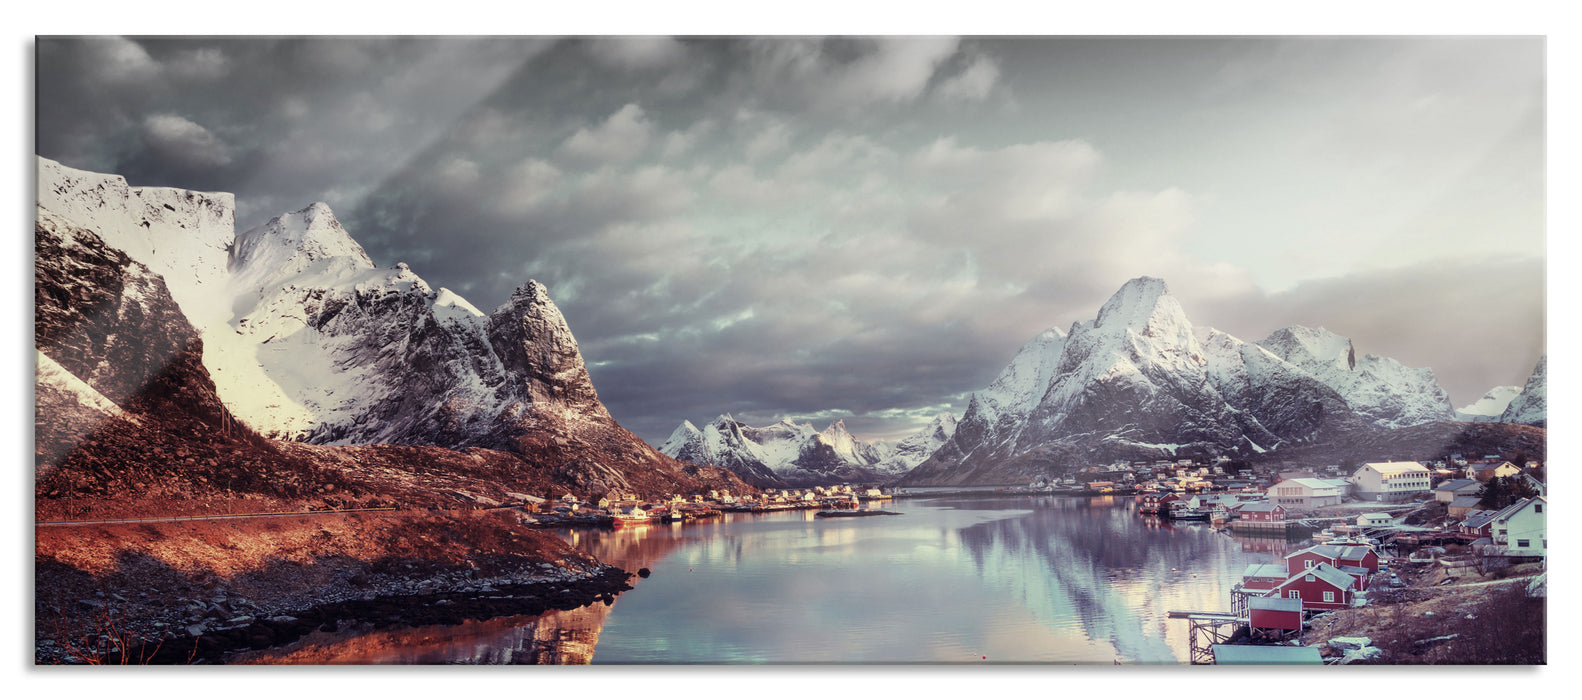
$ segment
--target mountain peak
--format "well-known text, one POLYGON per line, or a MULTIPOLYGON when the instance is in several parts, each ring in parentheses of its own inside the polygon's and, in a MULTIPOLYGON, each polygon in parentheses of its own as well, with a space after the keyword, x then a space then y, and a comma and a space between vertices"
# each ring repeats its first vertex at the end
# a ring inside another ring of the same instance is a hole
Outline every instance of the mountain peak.
POLYGON ((513 291, 508 303, 514 304, 520 301, 535 303, 548 300, 549 296, 546 286, 534 279, 530 279, 513 291))
POLYGON ((565 319, 548 295, 546 287, 530 279, 515 291, 507 302, 490 314, 487 324, 489 341, 506 369, 522 382, 535 403, 546 402, 584 408, 589 415, 607 419, 608 413, 598 399, 576 341, 565 319))
POLYGON ((1300 364, 1304 364, 1295 353, 1299 351, 1312 361, 1324 363, 1346 371, 1354 370, 1357 362, 1354 346, 1349 338, 1334 333, 1322 327, 1312 328, 1299 325, 1290 325, 1275 331, 1258 344, 1273 351, 1283 359, 1300 364))
POLYGON ((305 208, 277 216, 265 223, 236 236, 231 270, 257 287, 303 272, 319 260, 340 259, 346 261, 338 264, 353 269, 372 270, 376 267, 364 249, 356 243, 324 202, 315 202, 305 208))
POLYGON ((1122 285, 1098 311, 1098 317, 1093 323, 1094 328, 1114 328, 1120 326, 1138 331, 1147 328, 1160 313, 1180 315, 1180 305, 1171 294, 1171 289, 1159 277, 1138 277, 1122 285))

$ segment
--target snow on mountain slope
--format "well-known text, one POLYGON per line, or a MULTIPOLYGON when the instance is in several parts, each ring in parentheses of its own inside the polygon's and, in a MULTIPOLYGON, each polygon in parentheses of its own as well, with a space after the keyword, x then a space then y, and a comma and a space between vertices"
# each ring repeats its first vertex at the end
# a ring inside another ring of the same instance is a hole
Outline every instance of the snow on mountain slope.
POLYGON ((1206 378, 1206 358, 1181 307, 1161 279, 1142 277, 1128 282, 1105 303, 1094 322, 1074 325, 1068 334, 1056 371, 1057 379, 1041 399, 1016 444, 1017 450, 1025 450, 1037 443, 1077 433, 1100 434, 1127 442, 1156 443, 1235 442, 1239 436, 1230 435, 1234 418, 1206 378))
MULTIPOLYGON (((1141 276, 1126 283, 1103 304, 1094 320, 1072 324, 1068 333, 1045 332, 1028 343, 988 389, 973 394, 953 437, 901 481, 907 484, 1015 483, 1096 460, 1167 457, 1238 450, 1264 451, 1285 443, 1309 441, 1328 431, 1349 429, 1359 424, 1342 395, 1309 372, 1260 347, 1210 328, 1195 329, 1163 280, 1141 276)), ((1331 338, 1305 338, 1307 351, 1333 360, 1338 347, 1331 338)))
POLYGON ((726 414, 699 430, 689 421, 684 421, 660 447, 660 452, 684 461, 728 468, 750 483, 762 486, 778 486, 849 481, 884 481, 911 468, 924 459, 953 431, 955 423, 950 413, 939 416, 928 426, 894 446, 882 442, 868 443, 851 434, 839 419, 822 431, 816 431, 811 424, 799 424, 787 419, 765 427, 747 426, 726 414))
POLYGON ((1500 422, 1517 423, 1545 427, 1547 422, 1547 353, 1539 358, 1539 360, 1520 393, 1512 400, 1500 417, 1500 422))
POLYGON ((201 330, 208 324, 229 317, 228 299, 216 290, 224 287, 234 236, 234 197, 228 193, 204 193, 170 188, 130 187, 124 177, 72 169, 49 159, 37 158, 38 208, 97 234, 111 248, 118 249, 164 278, 166 287, 191 324, 201 330))
POLYGON ((1453 420, 1455 415, 1447 393, 1439 386, 1430 368, 1410 368, 1393 359, 1370 354, 1358 360, 1350 340, 1322 328, 1315 329, 1298 326, 1291 326, 1276 331, 1258 343, 1281 358, 1302 369, 1338 392, 1352 409, 1378 427, 1398 428, 1439 420, 1453 420))
POLYGON ((96 231, 108 244, 164 278, 180 310, 204 338, 204 361, 224 401, 244 423, 267 436, 331 444, 391 443, 453 446, 495 444, 509 436, 503 425, 528 430, 541 423, 612 423, 591 385, 574 337, 542 285, 530 281, 488 316, 449 289, 434 290, 403 263, 380 270, 323 203, 317 203, 235 235, 233 196, 160 188, 129 188, 124 178, 70 169, 43 158, 39 159, 40 220, 58 220, 96 231))
POLYGON ((948 412, 937 416, 920 431, 897 442, 888 455, 872 465, 876 470, 899 475, 911 470, 924 461, 955 434, 957 423, 955 416, 948 412))
POLYGON ((1510 402, 1523 391, 1521 386, 1507 385, 1509 386, 1496 386, 1472 404, 1456 409, 1456 421, 1498 421, 1510 402))
MULTIPOLYGON (((618 490, 657 495, 709 486, 743 489, 742 481, 724 471, 690 467, 660 454, 614 421, 598 399, 570 328, 541 285, 531 279, 489 315, 447 289, 434 290, 404 264, 380 270, 323 204, 315 204, 235 236, 231 195, 129 187, 121 177, 77 171, 40 158, 35 235, 35 346, 67 374, 59 374, 41 360, 37 396, 39 465, 67 454, 81 466, 103 458, 121 461, 129 445, 171 440, 231 455, 204 463, 275 481, 300 478, 316 459, 357 462, 352 453, 401 465, 437 457, 479 466, 479 452, 456 453, 443 448, 496 447, 486 461, 503 468, 529 468, 528 481, 591 494, 618 490), (115 426, 109 452, 78 449, 85 431, 100 423, 115 426), (286 458, 264 436, 321 443, 286 458), (128 412, 127 421, 105 411, 68 374, 128 412), (374 445, 343 453, 324 445, 374 445)), ((166 454, 150 447, 150 460, 172 469, 166 454)))
POLYGON ((784 482, 767 466, 761 445, 743 435, 745 426, 727 414, 719 417, 700 430, 689 421, 684 421, 659 449, 661 453, 684 461, 729 469, 750 484, 764 488, 784 486, 784 482))

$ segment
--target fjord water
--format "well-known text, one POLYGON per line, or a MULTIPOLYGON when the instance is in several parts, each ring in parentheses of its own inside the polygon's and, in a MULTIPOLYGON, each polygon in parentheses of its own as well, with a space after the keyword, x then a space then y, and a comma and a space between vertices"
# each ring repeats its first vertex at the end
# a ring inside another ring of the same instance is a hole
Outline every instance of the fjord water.
POLYGON ((1188 658, 1187 622, 1166 619, 1169 610, 1220 611, 1229 608, 1229 590, 1247 564, 1275 562, 1293 546, 1284 539, 1246 538, 1196 523, 1170 524, 1140 517, 1131 498, 985 495, 906 499, 884 506, 903 515, 819 520, 811 511, 727 515, 719 521, 563 533, 573 544, 629 571, 652 570, 613 602, 531 618, 507 618, 444 628, 372 633, 327 644, 308 656, 279 656, 265 662, 352 663, 994 663, 1185 663, 1188 658))
MULTIPOLYGON (((1201 524, 1169 525, 1137 516, 1131 499, 983 495, 968 498, 908 499, 887 507, 905 515, 831 520, 799 511, 651 532, 577 533, 574 538, 658 538, 674 548, 646 564, 654 574, 618 599, 605 619, 592 663, 871 663, 950 662, 1173 663, 1187 660, 1187 623, 1167 620, 1167 610, 1228 610, 1230 588, 1248 563, 1274 562, 1285 540, 1242 541, 1201 524)), ((637 565, 599 544, 578 542, 628 570, 637 565)), ((638 546, 630 550, 652 556, 659 548, 638 546)))

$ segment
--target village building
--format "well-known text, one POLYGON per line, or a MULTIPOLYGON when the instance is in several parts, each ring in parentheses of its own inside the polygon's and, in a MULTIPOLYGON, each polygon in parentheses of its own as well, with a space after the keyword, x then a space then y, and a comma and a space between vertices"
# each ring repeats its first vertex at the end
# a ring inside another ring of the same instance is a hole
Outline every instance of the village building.
POLYGON ((1214 665, 1323 665, 1324 661, 1317 647, 1271 645, 1224 644, 1215 644, 1210 647, 1214 665))
POLYGON ((1236 512, 1242 522, 1263 523, 1285 523, 1287 510, 1284 506, 1266 501, 1243 503, 1236 512))
POLYGON ((1417 495, 1430 493, 1431 476, 1427 468, 1416 462, 1378 462, 1365 464, 1357 469, 1349 479, 1356 497, 1361 500, 1378 501, 1398 501, 1407 500, 1417 495))
POLYGON ((1263 630, 1283 632, 1300 632, 1302 628, 1303 604, 1299 599, 1267 597, 1255 597, 1248 600, 1249 628, 1254 631, 1263 630))
POLYGON ((1547 489, 1545 484, 1528 472, 1524 472, 1517 477, 1521 481, 1525 483, 1535 491, 1538 496, 1547 496, 1547 489))
POLYGON ((1479 482, 1485 483, 1495 477, 1511 477, 1522 473, 1522 469, 1507 461, 1496 464, 1488 464, 1477 468, 1474 478, 1479 482))
POLYGON ((1458 497, 1476 495, 1483 485, 1475 479, 1456 479, 1442 483, 1434 489, 1435 497, 1437 501, 1448 504, 1458 497))
POLYGON ((1493 521, 1502 511, 1482 510, 1474 510, 1465 514, 1457 528, 1458 536, 1464 541, 1474 541, 1480 539, 1489 538, 1492 543, 1493 521))
POLYGON ((1447 513, 1450 518, 1462 518, 1471 512, 1479 509, 1481 500, 1480 496, 1474 495, 1468 495, 1464 496, 1458 496, 1447 505, 1447 513))
POLYGON ((1293 575, 1320 565, 1327 565, 1345 573, 1354 579, 1354 587, 1358 590, 1366 590, 1371 576, 1379 570, 1379 557, 1371 547, 1360 545, 1339 545, 1319 544, 1287 555, 1286 560, 1287 574, 1293 575))
POLYGON ((1547 502, 1544 497, 1534 497, 1517 502, 1499 512, 1493 519, 1492 537, 1495 543, 1506 546, 1506 554, 1520 556, 1545 556, 1547 548, 1546 512, 1547 502))
POLYGON ((1390 525, 1394 523, 1394 517, 1386 513, 1367 513, 1359 516, 1356 520, 1356 524, 1360 527, 1377 527, 1390 525))
POLYGON ((1169 492, 1161 493, 1149 493, 1144 495, 1139 510, 1142 514, 1148 515, 1157 514, 1163 509, 1168 508, 1168 504, 1181 499, 1177 494, 1169 492))
POLYGON ((1279 564, 1251 564, 1244 571, 1239 585, 1241 589, 1255 595, 1261 595, 1273 589, 1291 576, 1285 565, 1279 564))
POLYGON ((1318 611, 1344 609, 1351 606, 1357 592, 1357 582, 1354 576, 1330 564, 1319 563, 1311 567, 1297 572, 1269 592, 1266 596, 1301 600, 1303 611, 1318 611))
POLYGON ((1291 511, 1307 511, 1326 506, 1338 505, 1342 502, 1347 488, 1344 482, 1337 484, 1330 480, 1307 477, 1283 479, 1270 489, 1270 500, 1284 506, 1291 511))

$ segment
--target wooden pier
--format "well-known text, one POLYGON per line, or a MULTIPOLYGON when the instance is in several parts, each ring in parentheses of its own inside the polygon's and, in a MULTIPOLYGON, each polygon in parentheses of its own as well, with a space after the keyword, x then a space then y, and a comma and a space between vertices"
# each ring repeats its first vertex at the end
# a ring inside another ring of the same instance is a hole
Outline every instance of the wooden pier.
POLYGON ((1214 665, 1213 645, 1229 642, 1239 631, 1248 625, 1248 618, 1227 612, 1189 611, 1167 611, 1168 619, 1186 619, 1189 623, 1189 633, 1190 663, 1196 665, 1214 665))

